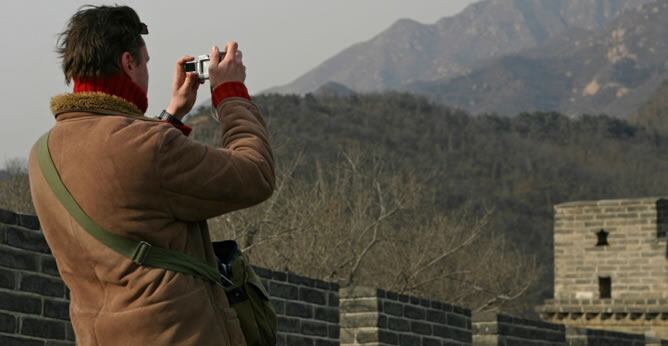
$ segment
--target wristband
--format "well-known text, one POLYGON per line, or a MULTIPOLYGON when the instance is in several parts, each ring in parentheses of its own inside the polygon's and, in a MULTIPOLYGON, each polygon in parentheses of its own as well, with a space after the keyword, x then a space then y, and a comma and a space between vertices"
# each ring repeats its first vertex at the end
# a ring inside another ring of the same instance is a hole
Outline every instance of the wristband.
POLYGON ((189 136, 192 130, 189 126, 185 125, 183 122, 165 110, 163 110, 158 117, 159 120, 165 121, 169 123, 173 126, 180 130, 184 135, 189 136))
POLYGON ((165 110, 163 110, 158 117, 158 119, 167 121, 173 124, 178 125, 183 125, 183 122, 165 110))

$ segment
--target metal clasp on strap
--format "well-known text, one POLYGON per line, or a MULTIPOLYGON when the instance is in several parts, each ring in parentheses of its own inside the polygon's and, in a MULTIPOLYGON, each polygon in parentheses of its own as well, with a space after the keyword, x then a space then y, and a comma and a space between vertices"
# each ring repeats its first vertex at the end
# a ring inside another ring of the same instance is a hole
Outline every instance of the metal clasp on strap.
POLYGON ((143 241, 140 241, 134 252, 132 256, 132 261, 137 264, 142 266, 144 262, 148 256, 152 247, 152 245, 147 242, 143 241))

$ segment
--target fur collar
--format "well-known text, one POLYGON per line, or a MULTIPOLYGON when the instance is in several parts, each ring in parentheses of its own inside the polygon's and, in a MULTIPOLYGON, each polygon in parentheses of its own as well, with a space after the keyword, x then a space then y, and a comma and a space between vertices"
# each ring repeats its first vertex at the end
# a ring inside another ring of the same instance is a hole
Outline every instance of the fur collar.
POLYGON ((59 95, 52 97, 50 104, 50 108, 54 116, 70 112, 88 112, 102 114, 110 114, 128 115, 138 117, 143 117, 143 114, 138 107, 131 103, 120 97, 99 92, 84 92, 82 93, 72 93, 59 95))

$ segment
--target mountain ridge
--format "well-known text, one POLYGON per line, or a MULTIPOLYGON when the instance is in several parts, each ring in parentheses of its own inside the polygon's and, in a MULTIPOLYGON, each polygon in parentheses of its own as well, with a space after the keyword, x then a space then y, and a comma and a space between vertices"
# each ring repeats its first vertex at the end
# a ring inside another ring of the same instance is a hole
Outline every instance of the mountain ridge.
POLYGON ((428 82, 417 82, 402 89, 425 95, 438 102, 465 109, 473 113, 497 113, 509 116, 520 112, 555 111, 571 115, 604 113, 619 117, 628 116, 636 111, 668 77, 668 46, 662 40, 668 33, 668 24, 661 19, 668 15, 668 3, 655 1, 625 13, 601 30, 594 32, 573 30, 553 39, 544 46, 492 61, 471 73, 454 78, 428 82))
POLYGON ((626 10, 650 0, 596 0, 584 2, 577 0, 489 0, 472 4, 456 15, 442 18, 433 24, 424 24, 408 19, 400 19, 386 30, 367 41, 354 44, 285 86, 267 89, 261 93, 294 93, 303 94, 315 90, 321 85, 329 81, 336 82, 358 92, 371 92, 399 88, 411 82, 440 80, 469 72, 479 62, 534 47, 570 28, 597 29, 626 10))

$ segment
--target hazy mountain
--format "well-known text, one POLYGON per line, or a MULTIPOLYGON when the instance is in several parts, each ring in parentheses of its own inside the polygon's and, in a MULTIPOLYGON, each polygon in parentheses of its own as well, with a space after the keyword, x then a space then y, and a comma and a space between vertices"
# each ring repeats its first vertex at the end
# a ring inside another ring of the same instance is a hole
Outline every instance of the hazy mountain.
POLYGON ((472 4, 456 16, 443 18, 434 24, 428 25, 405 19, 400 20, 385 31, 368 41, 351 46, 286 86, 270 89, 265 92, 292 93, 309 93, 329 81, 334 81, 360 92, 367 92, 400 87, 415 81, 433 81, 455 76, 469 71, 482 61, 516 52, 539 45, 569 29, 578 28, 593 30, 600 28, 626 9, 638 6, 648 0, 491 0, 472 4))
POLYGON ((638 111, 630 118, 631 122, 655 130, 664 134, 668 134, 668 81, 664 81, 662 85, 648 101, 640 107, 638 111))
POLYGON ((342 84, 330 81, 324 84, 312 93, 316 96, 323 97, 346 97, 355 94, 355 92, 349 88, 342 84))
POLYGON ((429 82, 418 82, 406 87, 407 90, 425 94, 439 102, 478 113, 493 112, 508 115, 526 111, 557 111, 571 115, 586 113, 604 113, 616 116, 627 116, 636 111, 655 91, 667 77, 668 46, 666 40, 668 33, 668 3, 664 1, 655 1, 627 11, 602 29, 595 32, 573 29, 549 41, 542 47, 518 54, 502 57, 467 74, 455 78, 429 82))

